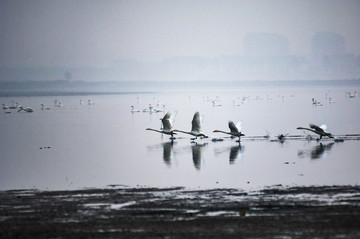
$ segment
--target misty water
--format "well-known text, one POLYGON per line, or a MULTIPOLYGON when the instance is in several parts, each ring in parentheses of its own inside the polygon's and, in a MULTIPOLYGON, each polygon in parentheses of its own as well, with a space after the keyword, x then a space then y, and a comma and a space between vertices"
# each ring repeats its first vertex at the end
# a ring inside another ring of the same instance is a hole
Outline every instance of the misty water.
POLYGON ((304 137, 291 139, 292 135, 307 135, 301 130, 296 130, 298 126, 308 127, 309 123, 327 124, 329 132, 335 135, 360 134, 360 98, 357 94, 359 87, 338 87, 316 86, 318 87, 280 88, 231 88, 199 90, 189 89, 167 91, 163 89, 139 93, 124 92, 124 94, 96 95, 1 97, 0 104, 11 105, 11 101, 34 108, 34 112, 30 113, 7 110, 12 113, 0 112, 0 156, 0 190, 33 188, 54 190, 61 189, 73 189, 114 185, 162 187, 183 186, 190 188, 259 188, 281 184, 285 186, 330 185, 358 185, 360 181, 360 141, 356 137, 340 142, 324 138, 319 142, 315 140, 307 141, 304 137), (192 136, 179 133, 173 142, 166 136, 145 128, 161 129, 161 119, 167 111, 177 112, 173 128, 190 131, 192 117, 197 110, 204 116, 202 127, 203 131, 210 138, 191 141, 192 136), (228 120, 242 121, 242 131, 245 135, 240 144, 226 135, 213 133, 215 129, 228 131, 228 120), (159 104, 165 104, 164 112, 155 113, 143 112, 150 104, 155 107, 159 104), (279 142, 275 137, 280 134, 289 134, 285 142, 279 142), (312 105, 312 98, 322 102, 321 106, 312 105), (55 98, 62 103, 62 107, 54 107, 55 98), (270 134, 270 139, 255 138, 251 136, 264 136, 270 134), (131 113, 131 105, 141 112, 131 113), (41 110, 40 104, 44 104, 50 110, 41 110), (355 97, 351 98, 346 92, 350 92, 355 97), (88 106, 88 100, 95 104, 88 106), (224 140, 213 142, 214 138, 224 140), (218 105, 214 107, 212 100, 218 105))

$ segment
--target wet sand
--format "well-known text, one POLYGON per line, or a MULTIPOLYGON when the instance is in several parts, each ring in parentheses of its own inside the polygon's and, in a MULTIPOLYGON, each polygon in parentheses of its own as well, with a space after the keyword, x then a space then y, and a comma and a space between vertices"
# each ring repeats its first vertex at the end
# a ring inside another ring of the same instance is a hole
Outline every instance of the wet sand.
POLYGON ((218 238, 222 237, 231 238, 360 238, 360 186, 293 187, 289 188, 277 186, 256 191, 245 191, 234 189, 191 190, 180 187, 168 188, 147 188, 141 187, 131 188, 113 185, 102 189, 89 189, 65 191, 14 190, 0 192, 0 238, 160 238, 218 238))

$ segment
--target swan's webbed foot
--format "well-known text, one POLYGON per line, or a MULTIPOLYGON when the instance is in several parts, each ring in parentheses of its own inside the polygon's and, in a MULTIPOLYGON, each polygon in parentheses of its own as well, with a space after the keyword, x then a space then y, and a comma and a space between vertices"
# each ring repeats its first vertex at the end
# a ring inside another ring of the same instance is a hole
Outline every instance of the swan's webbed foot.
POLYGON ((170 140, 175 140, 176 138, 172 136, 171 135, 170 140))

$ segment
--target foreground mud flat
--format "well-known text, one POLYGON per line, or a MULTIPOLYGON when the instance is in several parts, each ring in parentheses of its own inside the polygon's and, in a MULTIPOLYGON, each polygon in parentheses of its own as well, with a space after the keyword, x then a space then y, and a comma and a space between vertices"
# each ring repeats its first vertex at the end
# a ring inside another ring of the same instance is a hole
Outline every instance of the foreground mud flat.
POLYGON ((129 188, 115 185, 100 189, 89 189, 69 191, 50 191, 24 190, 4 191, 0 192, 0 238, 119 238, 123 237, 140 238, 192 238, 207 237, 218 238, 222 236, 230 238, 360 238, 360 186, 302 187, 287 188, 279 186, 256 191, 245 191, 234 189, 191 190, 179 187, 169 188, 129 188))

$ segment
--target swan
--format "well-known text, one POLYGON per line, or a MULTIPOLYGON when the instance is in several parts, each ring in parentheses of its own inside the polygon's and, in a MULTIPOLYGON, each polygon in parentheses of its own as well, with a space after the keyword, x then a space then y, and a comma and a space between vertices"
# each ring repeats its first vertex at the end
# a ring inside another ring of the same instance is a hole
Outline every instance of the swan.
POLYGON ((212 103, 213 107, 218 107, 223 106, 221 104, 217 104, 213 99, 212 103))
POLYGON ((18 112, 23 111, 28 112, 30 112, 28 113, 33 112, 33 109, 31 107, 27 107, 23 108, 24 107, 20 106, 18 112))
POLYGON ((318 106, 323 106, 321 102, 316 100, 317 99, 312 98, 312 101, 313 105, 318 106))
POLYGON ((44 107, 44 104, 41 104, 41 110, 50 110, 50 108, 48 107, 44 107))
POLYGON ((157 104, 157 107, 162 106, 162 109, 157 108, 153 108, 153 112, 157 113, 162 112, 166 111, 165 110, 165 105, 163 104, 157 104))
POLYGON ((147 112, 152 113, 153 111, 153 107, 150 103, 149 106, 149 107, 142 110, 142 112, 147 112))
POLYGON ((131 107, 131 111, 132 113, 139 112, 139 110, 135 109, 134 108, 133 104, 131 107))
POLYGON ((174 136, 174 131, 172 127, 172 122, 173 124, 176 115, 176 111, 172 116, 170 112, 167 112, 163 118, 161 118, 162 124, 163 125, 162 130, 158 130, 150 128, 145 129, 147 130, 154 131, 159 133, 168 134, 166 135, 171 135, 171 138, 169 139, 175 139, 174 136))
POLYGON ((331 133, 325 131, 327 127, 325 126, 327 125, 323 125, 319 126, 313 124, 309 124, 310 128, 298 127, 296 128, 299 130, 307 130, 317 134, 320 135, 319 141, 323 136, 326 136, 330 138, 334 138, 331 133))
POLYGON ((6 110, 10 108, 4 104, 2 104, 3 108, 3 110, 6 110))
POLYGON ((63 106, 64 106, 61 102, 56 99, 54 101, 54 105, 55 107, 59 107, 59 108, 63 106))
POLYGON ((193 140, 197 139, 197 137, 201 137, 208 138, 208 136, 207 136, 202 132, 201 128, 200 117, 200 113, 198 112, 196 112, 193 117, 192 124, 192 128, 190 132, 183 131, 181 130, 176 130, 175 128, 174 132, 179 132, 187 134, 194 136, 196 137, 190 139, 193 140))
POLYGON ((11 109, 17 109, 18 108, 18 104, 17 101, 14 105, 14 101, 12 101, 12 105, 8 108, 11 109))
POLYGON ((227 132, 219 130, 215 130, 212 132, 217 133, 221 133, 228 134, 232 136, 237 137, 239 138, 236 142, 240 142, 240 138, 242 136, 246 136, 245 135, 241 133, 241 122, 238 122, 236 126, 233 121, 229 121, 228 123, 229 129, 230 127, 230 132, 227 132))
POLYGON ((240 104, 236 103, 235 99, 234 101, 233 99, 233 106, 240 106, 240 104))

